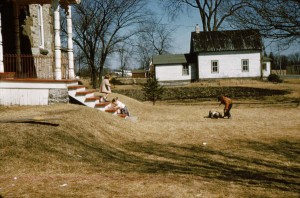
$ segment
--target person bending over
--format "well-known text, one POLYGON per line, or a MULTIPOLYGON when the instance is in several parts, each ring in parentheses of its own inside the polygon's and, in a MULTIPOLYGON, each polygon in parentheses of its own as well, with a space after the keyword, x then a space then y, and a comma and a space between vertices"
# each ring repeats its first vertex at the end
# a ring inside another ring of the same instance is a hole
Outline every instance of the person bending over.
POLYGON ((232 100, 228 97, 226 97, 222 95, 223 96, 219 96, 218 99, 219 103, 220 101, 220 105, 223 104, 225 105, 224 110, 224 118, 227 117, 228 117, 229 120, 231 117, 230 111, 232 107, 232 100))

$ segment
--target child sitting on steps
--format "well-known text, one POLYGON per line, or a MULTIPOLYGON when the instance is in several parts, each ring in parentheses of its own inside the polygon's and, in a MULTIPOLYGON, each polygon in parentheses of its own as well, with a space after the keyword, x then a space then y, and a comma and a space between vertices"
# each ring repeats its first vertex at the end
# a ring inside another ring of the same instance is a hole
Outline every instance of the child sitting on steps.
POLYGON ((126 105, 118 100, 118 97, 114 98, 113 98, 111 103, 113 108, 116 109, 118 114, 127 114, 125 115, 130 116, 130 114, 127 107, 126 106, 126 105))

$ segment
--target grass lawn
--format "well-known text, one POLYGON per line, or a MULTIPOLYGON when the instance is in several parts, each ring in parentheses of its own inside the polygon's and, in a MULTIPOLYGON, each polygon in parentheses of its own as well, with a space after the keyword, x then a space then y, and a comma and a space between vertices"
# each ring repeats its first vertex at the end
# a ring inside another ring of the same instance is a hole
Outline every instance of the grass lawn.
MULTIPOLYGON (((206 119, 209 110, 223 110, 216 101, 205 101, 184 104, 165 102, 159 102, 154 106, 149 102, 140 102, 118 94, 113 94, 109 97, 118 96, 127 106, 136 120, 124 119, 88 107, 70 104, 62 104, 47 106, 31 106, 0 107, 0 196, 7 197, 179 197, 252 197, 300 197, 300 110, 299 103, 284 103, 285 98, 300 99, 300 85, 298 81, 290 81, 282 84, 252 83, 252 86, 292 90, 291 95, 275 98, 270 97, 262 101, 254 101, 234 99, 235 104, 232 110, 233 119, 206 119), (37 122, 8 123, 9 120, 22 120, 26 118, 36 118, 37 122)), ((220 86, 235 83, 222 81, 220 86)), ((206 86, 199 83, 189 86, 206 86)), ((249 86, 246 82, 242 85, 249 86)))

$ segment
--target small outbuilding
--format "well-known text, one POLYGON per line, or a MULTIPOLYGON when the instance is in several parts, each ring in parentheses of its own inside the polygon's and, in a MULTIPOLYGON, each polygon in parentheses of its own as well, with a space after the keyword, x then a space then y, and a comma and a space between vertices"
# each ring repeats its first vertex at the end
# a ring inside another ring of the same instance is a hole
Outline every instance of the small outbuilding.
POLYGON ((157 55, 153 56, 153 63, 155 70, 155 76, 161 84, 186 84, 191 82, 192 81, 197 79, 197 75, 196 56, 195 56, 191 54, 171 54, 169 55, 157 55))
POLYGON ((147 72, 144 70, 132 70, 132 78, 146 78, 147 76, 147 72))

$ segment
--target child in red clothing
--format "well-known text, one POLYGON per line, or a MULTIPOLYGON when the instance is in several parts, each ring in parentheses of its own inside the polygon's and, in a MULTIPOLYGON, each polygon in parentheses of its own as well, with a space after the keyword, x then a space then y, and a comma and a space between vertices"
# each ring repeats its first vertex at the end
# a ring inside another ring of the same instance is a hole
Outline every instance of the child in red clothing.
POLYGON ((224 117, 228 117, 229 120, 231 117, 230 111, 232 107, 232 100, 229 98, 222 95, 223 96, 219 96, 218 99, 219 103, 220 101, 220 105, 223 104, 225 105, 224 110, 224 117))

